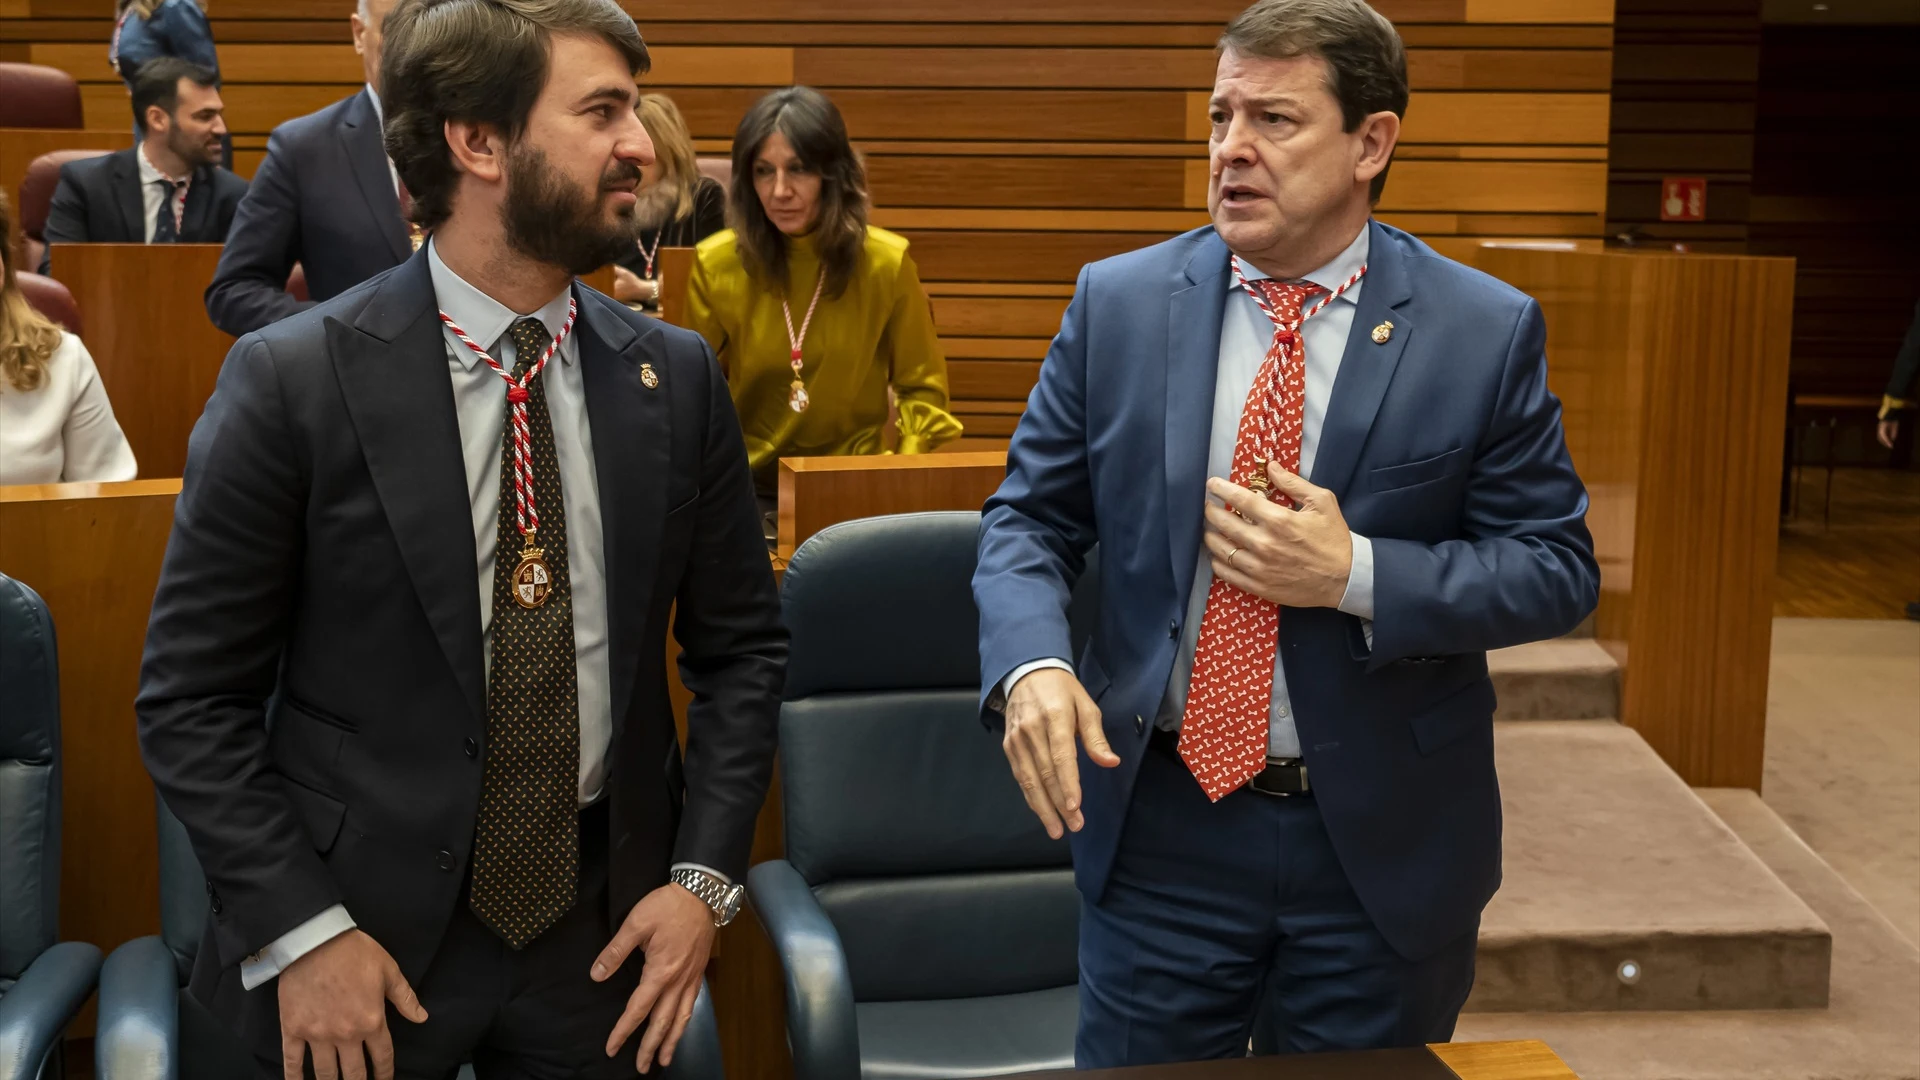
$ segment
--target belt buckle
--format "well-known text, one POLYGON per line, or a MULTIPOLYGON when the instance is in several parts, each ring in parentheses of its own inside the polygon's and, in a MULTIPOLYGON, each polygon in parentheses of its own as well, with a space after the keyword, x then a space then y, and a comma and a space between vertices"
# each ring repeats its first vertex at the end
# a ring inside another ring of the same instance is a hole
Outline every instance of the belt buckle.
POLYGON ((1304 762, 1299 759, 1271 759, 1266 769, 1272 769, 1276 767, 1297 768, 1301 784, 1300 791, 1282 791, 1261 786, 1261 780, 1267 770, 1255 775, 1247 784, 1252 790, 1271 797, 1289 798, 1305 794, 1311 789, 1307 782, 1304 762))

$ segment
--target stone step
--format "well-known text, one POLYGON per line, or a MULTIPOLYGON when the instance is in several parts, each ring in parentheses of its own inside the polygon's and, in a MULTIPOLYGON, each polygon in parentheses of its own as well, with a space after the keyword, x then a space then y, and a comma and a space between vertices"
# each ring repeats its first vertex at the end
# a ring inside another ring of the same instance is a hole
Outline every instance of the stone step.
POLYGON ((1462 1017, 1454 1038, 1463 1041, 1539 1038, 1547 1042, 1585 1080, 1916 1080, 1920 1070, 1920 951, 1794 834, 1753 792, 1720 788, 1697 793, 1767 867, 1829 925, 1833 942, 1829 1005, 1823 1009, 1587 1013, 1473 1013, 1462 1017))
POLYGON ((1618 719, 1620 674, 1617 662, 1592 637, 1568 637, 1489 652, 1488 667, 1498 696, 1497 720, 1563 720, 1618 719))
POLYGON ((1505 882, 1482 918, 1476 986, 1466 1008, 1477 1011, 1714 1010, 1820 1007, 1827 1001, 1831 938, 1824 922, 1775 876, 1632 730, 1617 724, 1542 721, 1496 725, 1496 745, 1505 816, 1505 882))

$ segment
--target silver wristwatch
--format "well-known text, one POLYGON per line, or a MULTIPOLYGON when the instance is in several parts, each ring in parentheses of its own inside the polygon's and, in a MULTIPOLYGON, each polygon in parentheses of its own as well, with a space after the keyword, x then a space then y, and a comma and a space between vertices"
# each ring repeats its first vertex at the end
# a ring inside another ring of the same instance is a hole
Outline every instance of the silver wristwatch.
POLYGON ((724 927, 738 915, 745 888, 737 884, 729 885, 717 877, 704 871, 690 868, 672 870, 671 880, 689 891, 711 909, 715 926, 724 927))

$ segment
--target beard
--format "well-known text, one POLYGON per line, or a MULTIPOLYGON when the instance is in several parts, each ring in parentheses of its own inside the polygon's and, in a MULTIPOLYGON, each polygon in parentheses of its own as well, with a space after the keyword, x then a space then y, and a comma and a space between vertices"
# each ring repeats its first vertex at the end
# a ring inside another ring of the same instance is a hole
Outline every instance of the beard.
POLYGON ((218 163, 222 156, 221 146, 218 139, 196 139, 176 125, 164 137, 169 151, 194 169, 218 163))
POLYGON ((507 160, 507 194, 501 212, 508 246, 527 258, 561 268, 576 276, 594 271, 628 252, 637 242, 640 226, 630 208, 623 208, 610 222, 602 210, 602 197, 614 184, 639 180, 640 167, 625 162, 617 163, 605 173, 594 191, 587 191, 553 168, 542 151, 523 142, 510 151, 507 160))

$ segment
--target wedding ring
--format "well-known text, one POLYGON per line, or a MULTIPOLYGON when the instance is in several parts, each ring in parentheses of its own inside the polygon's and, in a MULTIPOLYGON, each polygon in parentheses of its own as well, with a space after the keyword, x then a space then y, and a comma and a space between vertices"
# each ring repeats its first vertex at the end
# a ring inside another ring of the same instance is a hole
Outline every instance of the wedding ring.
POLYGON ((1230 566, 1233 565, 1233 560, 1240 548, 1236 546, 1230 553, 1227 560, 1230 566))

